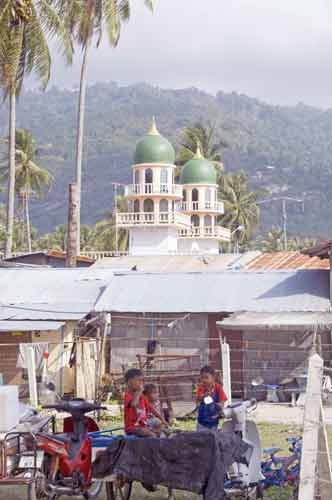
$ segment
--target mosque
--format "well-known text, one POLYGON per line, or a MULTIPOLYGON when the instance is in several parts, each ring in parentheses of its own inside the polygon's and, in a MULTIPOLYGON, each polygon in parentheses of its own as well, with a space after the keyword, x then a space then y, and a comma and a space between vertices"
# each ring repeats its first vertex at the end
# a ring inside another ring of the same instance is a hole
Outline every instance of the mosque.
POLYGON ((125 188, 128 195, 128 212, 116 213, 116 223, 118 228, 125 228, 129 230, 129 255, 135 255, 208 254, 212 255, 219 254, 219 241, 230 241, 230 231, 219 225, 218 220, 224 212, 224 205, 218 198, 217 172, 213 163, 203 157, 198 147, 195 155, 182 168, 178 182, 175 181, 175 151, 171 143, 158 132, 154 119, 150 131, 137 143, 134 156, 133 173, 133 183, 125 188))

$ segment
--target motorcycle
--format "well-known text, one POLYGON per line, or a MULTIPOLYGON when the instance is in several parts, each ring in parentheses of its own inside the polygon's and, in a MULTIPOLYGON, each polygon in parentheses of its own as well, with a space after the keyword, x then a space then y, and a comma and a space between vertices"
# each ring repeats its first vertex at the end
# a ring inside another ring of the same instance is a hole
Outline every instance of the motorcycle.
POLYGON ((58 403, 44 405, 43 409, 54 409, 60 412, 65 412, 71 414, 71 432, 51 434, 37 433, 35 437, 37 449, 43 453, 42 469, 36 479, 36 498, 46 498, 50 500, 57 500, 64 495, 88 500, 96 498, 100 494, 102 487, 102 482, 92 482, 92 438, 88 435, 90 418, 85 415, 93 411, 104 409, 102 406, 79 399, 75 399, 68 401, 62 401, 58 403))

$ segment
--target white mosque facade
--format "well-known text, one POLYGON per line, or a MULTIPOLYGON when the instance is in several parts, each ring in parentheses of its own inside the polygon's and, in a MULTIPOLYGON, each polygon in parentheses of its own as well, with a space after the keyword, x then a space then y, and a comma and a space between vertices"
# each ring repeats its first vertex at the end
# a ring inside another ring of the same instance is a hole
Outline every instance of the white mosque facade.
POLYGON ((204 158, 198 148, 196 155, 182 167, 179 182, 175 182, 175 151, 170 142, 159 133, 154 122, 149 132, 137 143, 132 170, 133 176, 133 183, 127 187, 128 199, 128 212, 116 213, 116 223, 119 228, 126 228, 129 232, 129 254, 132 255, 211 254, 219 254, 219 241, 230 241, 230 231, 219 225, 218 220, 224 212, 224 205, 218 198, 217 174, 213 163, 204 158))

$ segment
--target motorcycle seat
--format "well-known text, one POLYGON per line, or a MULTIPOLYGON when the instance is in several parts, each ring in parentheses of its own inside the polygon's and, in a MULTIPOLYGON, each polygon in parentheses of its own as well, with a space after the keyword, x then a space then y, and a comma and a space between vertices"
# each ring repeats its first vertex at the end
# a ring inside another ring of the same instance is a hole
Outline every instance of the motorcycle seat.
POLYGON ((283 450, 280 448, 276 448, 272 447, 270 448, 265 448, 264 447, 263 452, 266 454, 271 456, 274 455, 279 452, 283 450))

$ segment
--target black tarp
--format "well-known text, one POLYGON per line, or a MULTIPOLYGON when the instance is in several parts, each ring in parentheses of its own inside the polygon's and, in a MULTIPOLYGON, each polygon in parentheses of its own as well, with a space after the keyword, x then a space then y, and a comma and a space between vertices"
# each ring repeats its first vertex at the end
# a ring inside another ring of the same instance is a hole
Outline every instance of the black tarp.
POLYGON ((175 489, 181 489, 204 495, 204 500, 224 500, 224 485, 225 473, 230 465, 235 462, 241 462, 248 447, 239 436, 233 433, 219 432, 182 432, 169 439, 146 438, 142 439, 117 439, 103 452, 99 455, 94 464, 93 477, 101 478, 111 474, 119 474, 132 481, 138 481, 148 484, 163 485, 175 489))

